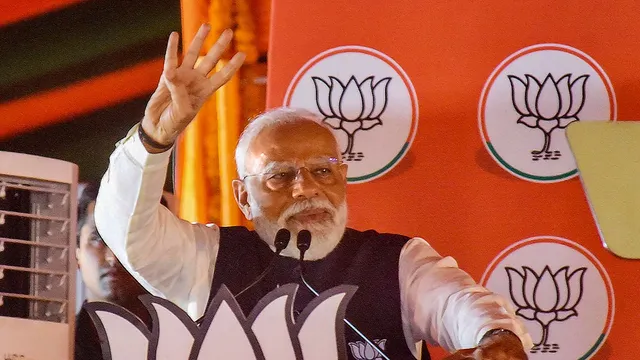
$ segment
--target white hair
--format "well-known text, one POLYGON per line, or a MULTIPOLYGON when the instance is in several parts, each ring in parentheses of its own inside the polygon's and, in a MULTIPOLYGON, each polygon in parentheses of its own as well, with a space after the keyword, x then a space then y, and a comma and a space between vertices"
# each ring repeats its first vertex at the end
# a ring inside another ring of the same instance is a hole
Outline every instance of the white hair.
MULTIPOLYGON (((246 175, 245 160, 249 146, 257 136, 260 133, 265 129, 272 126, 300 122, 314 122, 328 129, 335 140, 335 136, 329 127, 325 125, 317 115, 309 111, 304 109, 285 107, 279 107, 267 111, 253 118, 246 127, 240 136, 235 152, 235 159, 238 175, 241 179, 246 175)), ((341 152, 338 144, 338 155, 341 152)), ((338 143, 336 138, 336 144, 338 143)))

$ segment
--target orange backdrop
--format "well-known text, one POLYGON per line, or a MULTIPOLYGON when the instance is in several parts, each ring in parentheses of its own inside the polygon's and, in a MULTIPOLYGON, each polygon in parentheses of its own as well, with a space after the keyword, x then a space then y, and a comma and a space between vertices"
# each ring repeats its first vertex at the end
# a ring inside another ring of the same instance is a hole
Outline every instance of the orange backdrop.
POLYGON ((405 1, 355 0, 332 2, 289 0, 273 0, 267 105, 272 108, 283 104, 288 86, 305 63, 323 51, 343 45, 361 45, 381 51, 399 63, 413 83, 419 100, 419 124, 416 137, 407 155, 386 175, 371 181, 349 186, 350 226, 363 229, 370 228, 426 238, 441 254, 452 255, 477 281, 497 255, 511 244, 530 237, 549 235, 569 239, 583 246, 603 264, 610 277, 615 293, 615 316, 609 337, 593 359, 631 359, 640 348, 640 317, 636 308, 640 285, 640 262, 617 258, 603 247, 578 177, 554 183, 536 183, 520 179, 501 168, 485 148, 478 126, 478 107, 483 88, 495 68, 510 55, 530 45, 549 43, 565 44, 588 53, 606 72, 615 90, 618 119, 638 119, 640 115, 640 74, 637 70, 640 51, 640 27, 635 14, 640 13, 640 2, 620 1, 606 4, 594 1, 491 1, 405 1))

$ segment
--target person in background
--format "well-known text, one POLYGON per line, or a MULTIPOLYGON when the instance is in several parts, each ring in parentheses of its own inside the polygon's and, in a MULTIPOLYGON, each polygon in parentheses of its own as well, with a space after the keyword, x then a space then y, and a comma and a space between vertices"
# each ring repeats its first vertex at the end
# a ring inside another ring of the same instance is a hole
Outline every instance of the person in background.
MULTIPOLYGON (((147 310, 139 300, 140 295, 149 294, 126 270, 103 241, 96 228, 93 215, 98 189, 97 184, 90 183, 85 185, 79 196, 78 207, 77 245, 76 256, 81 275, 86 291, 86 302, 101 301, 113 303, 126 309, 138 317, 150 328, 151 320, 147 310)), ((95 326, 83 305, 76 318, 75 347, 75 360, 99 360, 103 359, 100 341, 95 326)), ((169 206, 164 195, 160 203, 165 206, 169 206)))

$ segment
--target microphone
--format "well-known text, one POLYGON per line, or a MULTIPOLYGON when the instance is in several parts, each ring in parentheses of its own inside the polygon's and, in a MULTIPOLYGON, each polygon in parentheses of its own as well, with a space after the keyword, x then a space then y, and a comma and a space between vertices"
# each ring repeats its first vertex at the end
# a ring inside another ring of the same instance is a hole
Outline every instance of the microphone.
POLYGON ((304 255, 309 248, 310 247, 311 239, 311 235, 310 231, 306 230, 301 230, 297 235, 297 248, 299 249, 300 253, 300 258, 301 266, 304 259, 304 255))
POLYGON ((275 252, 274 256, 269 264, 261 274, 251 283, 235 295, 234 297, 237 298, 245 292, 257 284, 270 272, 274 265, 281 252, 287 247, 291 237, 291 232, 284 227, 277 232, 274 240, 275 252))
MULTIPOLYGON (((299 262, 300 264, 300 278, 303 283, 315 296, 319 296, 319 294, 309 283, 305 278, 304 263, 304 256, 306 252, 310 247, 311 239, 311 233, 307 230, 301 230, 297 235, 297 241, 296 245, 300 252, 299 262)), ((384 353, 380 347, 368 338, 349 321, 346 318, 342 320, 366 342, 370 345, 376 350, 377 350, 380 356, 387 360, 390 360, 388 356, 384 353)))
POLYGON ((299 263, 300 271, 300 275, 303 282, 306 283, 304 276, 304 256, 307 250, 309 249, 311 241, 311 232, 305 229, 298 232, 297 237, 297 241, 296 245, 300 252, 299 263))
POLYGON ((291 237, 290 231, 285 228, 282 228, 277 232, 274 240, 274 244, 276 251, 276 255, 278 255, 287 247, 291 237))

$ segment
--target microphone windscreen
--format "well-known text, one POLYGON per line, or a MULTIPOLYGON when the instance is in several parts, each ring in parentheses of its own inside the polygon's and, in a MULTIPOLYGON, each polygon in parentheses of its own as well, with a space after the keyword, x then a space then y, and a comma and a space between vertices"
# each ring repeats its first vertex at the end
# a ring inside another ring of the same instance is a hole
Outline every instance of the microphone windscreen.
POLYGON ((290 240, 291 236, 291 234, 289 230, 285 228, 281 228, 275 235, 274 244, 276 251, 280 251, 284 250, 287 246, 290 240))
POLYGON ((302 230, 298 233, 297 238, 297 248, 301 251, 305 251, 309 249, 311 241, 311 233, 307 230, 302 230))

